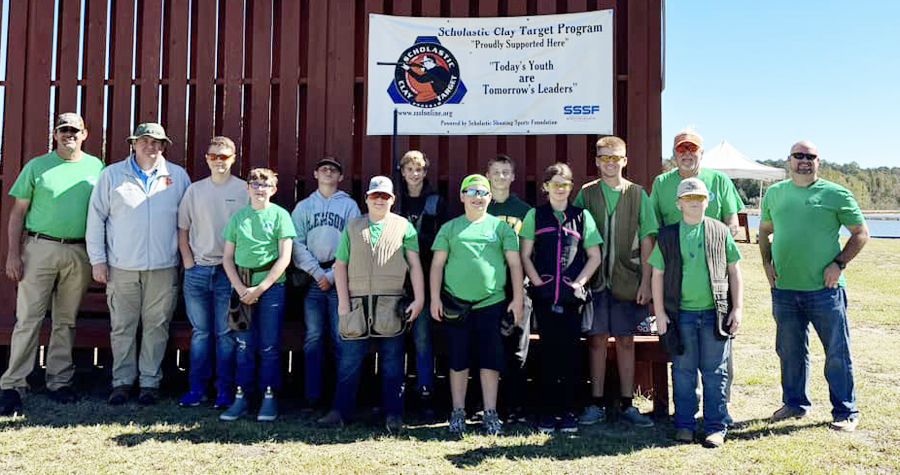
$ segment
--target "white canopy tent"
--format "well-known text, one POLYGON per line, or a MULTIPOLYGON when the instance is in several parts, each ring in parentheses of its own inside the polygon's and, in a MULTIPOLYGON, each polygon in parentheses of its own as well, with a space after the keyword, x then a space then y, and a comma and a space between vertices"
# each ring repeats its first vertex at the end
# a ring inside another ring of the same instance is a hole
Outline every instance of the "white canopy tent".
POLYGON ((751 179, 764 181, 784 180, 786 173, 784 169, 767 166, 747 158, 729 143, 724 141, 703 154, 702 167, 721 171, 733 179, 751 179))

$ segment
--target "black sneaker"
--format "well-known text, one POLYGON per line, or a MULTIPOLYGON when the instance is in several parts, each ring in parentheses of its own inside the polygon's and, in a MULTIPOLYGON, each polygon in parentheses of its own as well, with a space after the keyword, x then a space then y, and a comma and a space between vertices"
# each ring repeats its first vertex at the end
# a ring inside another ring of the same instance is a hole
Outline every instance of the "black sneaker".
POLYGON ((12 416, 22 411, 22 402, 21 397, 18 391, 13 389, 2 390, 2 407, 0 407, 0 416, 12 416))
POLYGON ((123 385, 123 386, 114 387, 108 399, 108 404, 112 406, 118 406, 122 405, 126 403, 130 395, 131 387, 123 385))
POLYGON ((561 432, 568 433, 574 433, 578 432, 578 422, 576 416, 571 412, 565 414, 562 418, 559 427, 561 432))
POLYGON ((539 421, 538 428, 540 432, 545 433, 552 433, 556 431, 557 425, 557 420, 555 416, 545 414, 541 416, 539 421))
POLYGON ((525 423, 528 421, 525 412, 523 408, 520 407, 511 409, 506 415, 505 422, 509 424, 520 423, 525 423))
POLYGON ((54 391, 50 391, 49 396, 54 402, 61 404, 68 404, 73 403, 77 401, 78 397, 74 390, 73 390, 71 386, 64 386, 54 391))
POLYGON ((434 408, 433 397, 430 391, 424 390, 419 393, 419 406, 422 418, 428 421, 433 421, 435 418, 435 413, 434 408))
POLYGON ((138 399, 138 403, 145 406, 154 405, 156 404, 159 398, 159 394, 158 389, 154 388, 147 388, 141 387, 138 399))

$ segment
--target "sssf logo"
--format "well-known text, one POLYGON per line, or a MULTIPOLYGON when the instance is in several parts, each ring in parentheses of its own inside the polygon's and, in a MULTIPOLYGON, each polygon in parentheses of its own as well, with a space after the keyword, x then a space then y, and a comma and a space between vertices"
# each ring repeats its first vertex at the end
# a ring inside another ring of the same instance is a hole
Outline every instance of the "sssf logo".
POLYGON ((565 105, 564 108, 564 115, 592 115, 600 112, 600 105, 565 105))

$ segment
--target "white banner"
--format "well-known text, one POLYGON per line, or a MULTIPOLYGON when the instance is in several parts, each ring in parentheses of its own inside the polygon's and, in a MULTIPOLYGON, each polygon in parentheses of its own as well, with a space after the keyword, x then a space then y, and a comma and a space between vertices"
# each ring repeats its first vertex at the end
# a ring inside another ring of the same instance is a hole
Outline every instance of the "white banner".
POLYGON ((398 110, 398 135, 612 134, 614 113, 613 10, 572 14, 495 18, 437 18, 403 17, 369 14, 369 31, 367 135, 389 135, 393 133, 393 112, 398 110))

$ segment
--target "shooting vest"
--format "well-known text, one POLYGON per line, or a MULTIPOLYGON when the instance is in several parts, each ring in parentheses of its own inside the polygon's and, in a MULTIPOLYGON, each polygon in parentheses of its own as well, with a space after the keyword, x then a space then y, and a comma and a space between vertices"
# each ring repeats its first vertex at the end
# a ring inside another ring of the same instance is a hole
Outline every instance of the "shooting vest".
POLYGON ((347 228, 350 241, 350 258, 348 264, 348 276, 350 297, 373 295, 402 295, 404 291, 404 284, 408 269, 403 251, 403 240, 409 223, 405 218, 389 212, 384 221, 384 228, 374 247, 371 243, 368 213, 351 221, 347 228))

